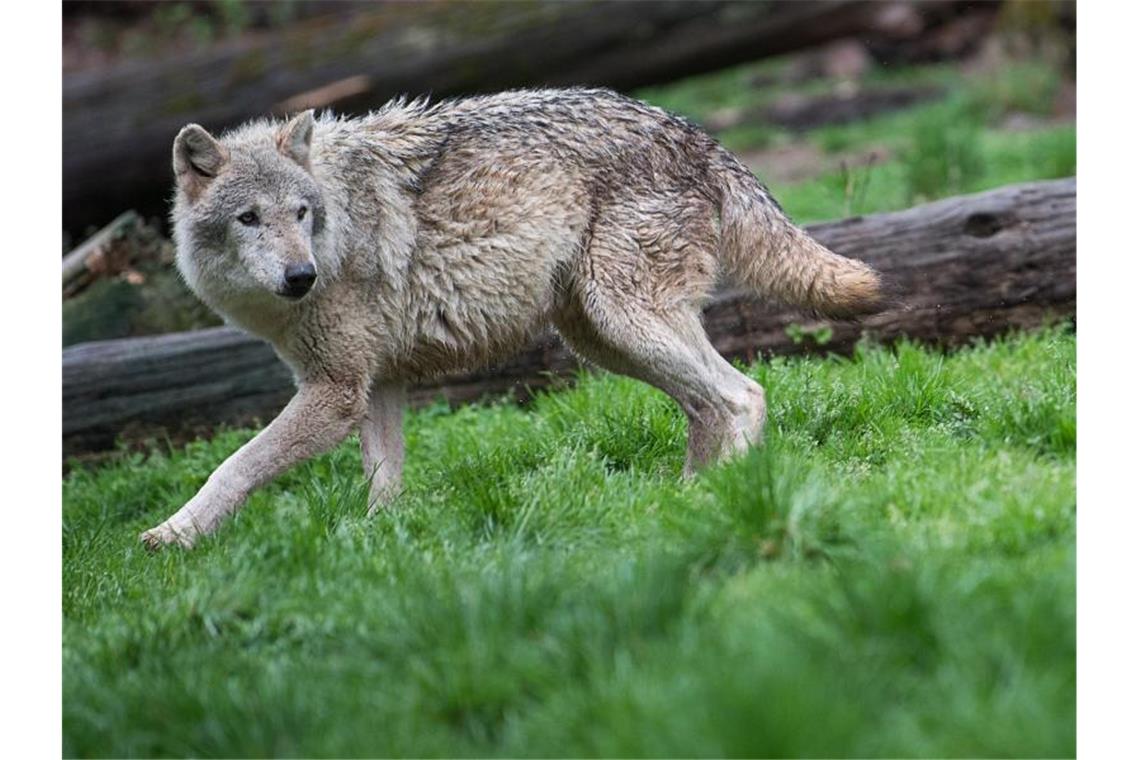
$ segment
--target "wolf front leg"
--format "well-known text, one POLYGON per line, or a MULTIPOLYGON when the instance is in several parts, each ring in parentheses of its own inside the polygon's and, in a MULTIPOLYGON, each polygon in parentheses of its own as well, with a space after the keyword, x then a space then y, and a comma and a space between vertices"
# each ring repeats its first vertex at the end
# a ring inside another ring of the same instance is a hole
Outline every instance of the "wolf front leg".
POLYGON ((328 450, 342 441, 363 416, 367 408, 367 394, 364 386, 306 382, 273 422, 219 466, 195 496, 163 523, 141 534, 140 539, 151 548, 176 542, 190 548, 198 537, 213 532, 224 519, 238 509, 252 491, 301 461, 328 450))
POLYGON ((369 515, 396 496, 401 488, 404 454, 403 415, 406 402, 406 390, 404 385, 379 382, 372 387, 367 411, 360 425, 360 437, 364 474, 370 481, 369 515))

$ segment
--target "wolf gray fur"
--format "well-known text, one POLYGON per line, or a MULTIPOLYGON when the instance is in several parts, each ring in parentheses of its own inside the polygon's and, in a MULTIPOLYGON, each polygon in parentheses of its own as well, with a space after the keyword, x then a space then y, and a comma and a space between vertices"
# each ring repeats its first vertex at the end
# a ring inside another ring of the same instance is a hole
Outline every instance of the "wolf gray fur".
POLYGON ((299 391, 272 424, 220 465, 198 493, 173 516, 140 536, 150 547, 176 542, 188 547, 238 509, 250 492, 296 463, 338 445, 357 426, 374 508, 399 492, 403 460, 402 412, 405 386, 432 375, 505 359, 550 324, 578 355, 594 364, 656 385, 677 400, 690 422, 686 473, 759 442, 766 415, 764 390, 725 361, 710 344, 700 323, 701 308, 722 275, 766 296, 830 317, 850 318, 880 309, 880 280, 870 267, 830 252, 789 221, 766 189, 739 161, 695 125, 662 110, 603 89, 517 91, 438 102, 396 100, 363 118, 345 119, 305 112, 286 122, 257 121, 217 138, 195 124, 180 130, 173 151, 176 191, 172 216, 179 268, 194 293, 229 321, 269 341, 295 374, 299 391))

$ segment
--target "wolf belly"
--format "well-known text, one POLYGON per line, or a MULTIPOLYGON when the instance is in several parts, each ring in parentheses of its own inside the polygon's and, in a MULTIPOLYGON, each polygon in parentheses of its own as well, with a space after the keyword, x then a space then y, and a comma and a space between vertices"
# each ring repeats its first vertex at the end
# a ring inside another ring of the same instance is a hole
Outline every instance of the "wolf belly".
POLYGON ((401 362, 403 370, 412 377, 423 377, 445 372, 479 367, 505 358, 518 350, 547 324, 556 305, 573 250, 570 245, 557 250, 537 250, 523 246, 520 241, 498 236, 474 244, 424 253, 411 279, 413 291, 407 315, 407 353, 401 362))
POLYGON ((405 369, 420 376, 484 365, 508 357, 548 324, 574 262, 581 253, 588 220, 588 204, 581 180, 550 160, 521 162, 492 154, 478 163, 446 160, 436 167, 417 204, 418 234, 407 276, 408 338, 405 369))

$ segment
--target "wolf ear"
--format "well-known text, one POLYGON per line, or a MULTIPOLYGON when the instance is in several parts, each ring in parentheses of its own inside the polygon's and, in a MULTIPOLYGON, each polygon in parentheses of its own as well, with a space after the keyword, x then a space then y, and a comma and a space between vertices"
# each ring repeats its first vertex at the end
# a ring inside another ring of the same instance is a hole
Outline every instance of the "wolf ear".
POLYGON ((313 110, 309 109, 297 115, 280 129, 277 138, 277 144, 280 151, 306 169, 310 168, 310 153, 314 124, 313 110))
POLYGON ((205 188, 222 170, 229 159, 229 154, 226 148, 198 124, 190 124, 183 128, 176 137, 173 149, 173 167, 177 183, 191 198, 197 197, 205 188))

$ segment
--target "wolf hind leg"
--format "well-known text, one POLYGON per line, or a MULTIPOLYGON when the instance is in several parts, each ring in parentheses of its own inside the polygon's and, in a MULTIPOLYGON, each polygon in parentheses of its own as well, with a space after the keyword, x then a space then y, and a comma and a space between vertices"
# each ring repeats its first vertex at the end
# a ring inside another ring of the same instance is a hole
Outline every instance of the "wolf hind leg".
POLYGON ((703 466, 745 451, 749 445, 761 443, 766 414, 764 391, 761 386, 732 367, 708 341, 695 306, 664 314, 642 304, 631 305, 631 298, 616 298, 596 291, 556 316, 555 324, 562 336, 579 355, 603 368, 647 382, 672 396, 685 412, 689 425, 687 454, 684 473, 687 478, 703 466))

